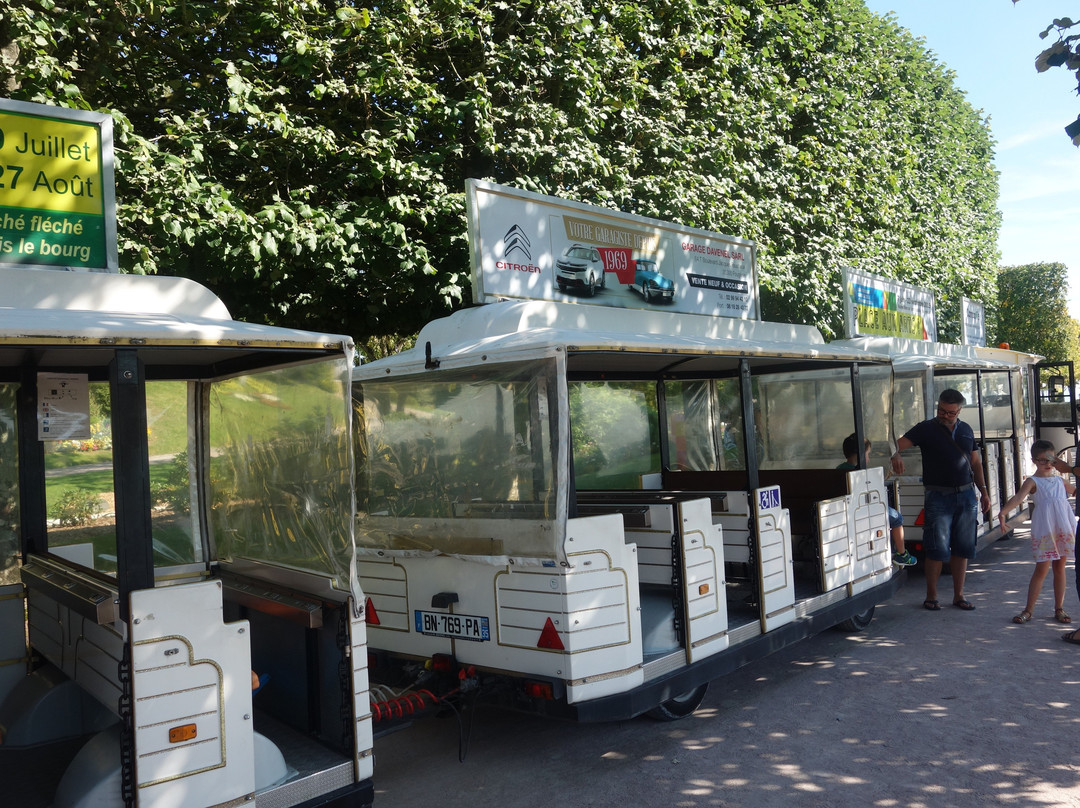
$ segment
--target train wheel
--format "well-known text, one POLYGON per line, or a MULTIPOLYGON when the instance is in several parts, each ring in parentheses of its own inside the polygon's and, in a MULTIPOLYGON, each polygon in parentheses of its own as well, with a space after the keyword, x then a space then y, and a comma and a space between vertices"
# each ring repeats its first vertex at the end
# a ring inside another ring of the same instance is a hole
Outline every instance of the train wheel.
POLYGON ((651 718, 662 721, 675 721, 691 715, 701 704, 708 689, 708 683, 704 683, 685 693, 662 703, 648 712, 647 715, 651 718))
POLYGON ((869 626, 872 621, 876 607, 873 606, 862 612, 856 614, 836 625, 837 629, 844 632, 855 633, 860 632, 869 626))

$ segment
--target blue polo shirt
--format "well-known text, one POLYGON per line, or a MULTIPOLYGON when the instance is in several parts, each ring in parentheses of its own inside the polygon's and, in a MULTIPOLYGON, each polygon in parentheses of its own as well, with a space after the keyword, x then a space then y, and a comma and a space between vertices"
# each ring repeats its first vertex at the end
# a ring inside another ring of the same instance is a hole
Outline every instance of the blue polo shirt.
POLYGON ((951 441, 949 429, 934 418, 922 422, 911 428, 904 436, 920 449, 922 454, 923 480, 924 485, 951 487, 961 487, 973 483, 973 474, 970 464, 970 456, 975 444, 973 430, 967 423, 958 420, 951 441))

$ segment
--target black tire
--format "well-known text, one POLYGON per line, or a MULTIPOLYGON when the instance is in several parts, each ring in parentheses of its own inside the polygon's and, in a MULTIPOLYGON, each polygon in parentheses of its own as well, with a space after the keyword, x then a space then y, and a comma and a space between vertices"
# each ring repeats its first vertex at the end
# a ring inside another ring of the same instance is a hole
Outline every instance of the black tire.
POLYGON ((851 616, 851 617, 837 624, 836 627, 839 631, 850 633, 857 633, 862 631, 868 627, 873 619, 876 607, 873 606, 864 611, 851 616))
POLYGON ((647 282, 642 282, 642 296, 646 302, 651 302, 651 288, 647 282))
POLYGON ((606 271, 602 271, 601 276, 600 289, 605 291, 606 287, 606 271))
POLYGON ((557 284, 559 291, 565 293, 567 288, 565 283, 561 279, 557 280, 557 284))
POLYGON ((689 716, 700 706, 708 690, 708 683, 705 683, 681 695, 663 702, 651 710, 646 714, 652 719, 662 721, 675 721, 689 716))
POLYGON ((586 289, 588 297, 593 297, 596 292, 596 287, 595 276, 590 273, 586 289))

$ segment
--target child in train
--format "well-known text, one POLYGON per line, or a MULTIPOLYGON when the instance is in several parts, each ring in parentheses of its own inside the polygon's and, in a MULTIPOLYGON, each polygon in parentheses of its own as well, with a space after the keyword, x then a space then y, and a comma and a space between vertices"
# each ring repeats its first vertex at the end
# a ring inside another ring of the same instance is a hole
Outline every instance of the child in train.
MULTIPOLYGON (((895 565, 902 567, 912 566, 917 563, 915 557, 906 550, 902 516, 899 511, 887 505, 891 537, 894 549, 892 560, 895 565)), ((837 470, 853 470, 858 468, 858 448, 857 437, 854 432, 844 440, 842 449, 846 458, 845 462, 838 465, 837 470)), ((866 439, 864 443, 864 467, 868 468, 871 445, 870 439, 866 439)))

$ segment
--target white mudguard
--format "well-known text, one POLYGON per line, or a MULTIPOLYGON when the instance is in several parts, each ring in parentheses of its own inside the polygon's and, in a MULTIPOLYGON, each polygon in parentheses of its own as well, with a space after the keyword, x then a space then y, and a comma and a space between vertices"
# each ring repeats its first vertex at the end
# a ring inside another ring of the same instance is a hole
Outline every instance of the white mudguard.
POLYGON ((687 650, 688 661, 693 662, 723 650, 728 646, 726 589, 723 577, 724 565, 724 545, 721 525, 713 523, 710 499, 704 498, 679 503, 678 510, 682 529, 684 595, 686 604, 687 650))
POLYGON ((139 808, 192 808, 250 803, 255 788, 249 627, 246 621, 224 624, 222 614, 222 589, 216 580, 137 591, 131 597, 132 689, 134 716, 136 782, 139 808))
POLYGON ((851 583, 853 576, 854 542, 852 538, 852 530, 851 495, 845 495, 816 503, 819 537, 822 586, 824 592, 830 592, 851 583))
POLYGON ((789 513, 782 506, 779 485, 755 489, 753 502, 758 545, 758 567, 762 632, 767 632, 793 621, 796 615, 794 606, 795 591, 791 550, 791 535, 789 513))
POLYGON ((851 519, 850 537, 852 542, 853 558, 853 577, 851 589, 853 595, 878 585, 891 571, 891 542, 883 471, 879 466, 867 469, 849 472, 848 477, 851 519))

